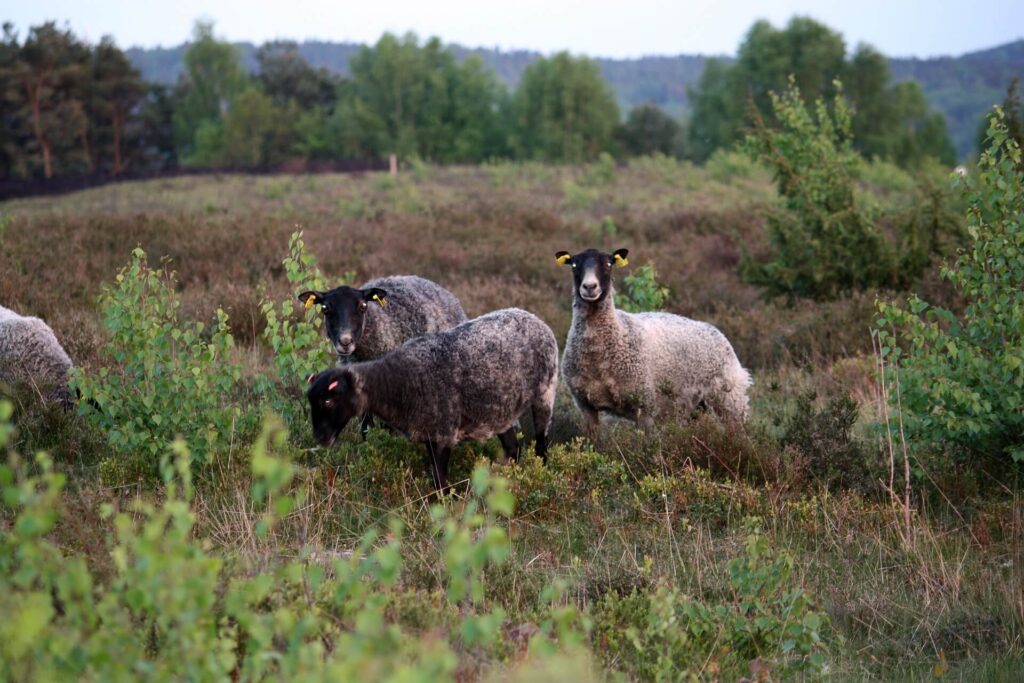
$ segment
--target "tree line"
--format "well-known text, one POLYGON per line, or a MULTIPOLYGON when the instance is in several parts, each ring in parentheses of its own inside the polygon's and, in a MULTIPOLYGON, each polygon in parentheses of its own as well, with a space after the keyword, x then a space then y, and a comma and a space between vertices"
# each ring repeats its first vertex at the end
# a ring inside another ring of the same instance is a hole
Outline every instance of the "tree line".
POLYGON ((780 30, 760 21, 751 28, 733 64, 711 60, 691 98, 694 110, 685 125, 651 103, 634 108, 623 118, 615 97, 593 61, 562 52, 530 63, 515 89, 508 89, 477 55, 461 59, 437 38, 385 35, 353 56, 347 78, 311 66, 289 40, 266 43, 257 52, 257 70, 248 72, 237 48, 215 36, 211 23, 197 22, 186 55, 184 72, 174 87, 148 83, 109 37, 92 46, 53 22, 30 28, 23 41, 10 24, 5 24, 0 53, 0 169, 6 179, 149 171, 178 167, 270 167, 282 164, 385 158, 390 154, 438 163, 475 163, 497 158, 578 163, 608 153, 620 157, 658 153, 700 161, 743 138, 754 113, 771 118, 770 92, 784 90, 791 75, 807 99, 831 98, 840 78, 854 113, 854 136, 861 153, 911 167, 930 157, 951 165, 955 159, 943 117, 930 108, 916 82, 892 83, 885 57, 868 46, 859 46, 849 59, 842 36, 811 19, 797 18, 780 30))

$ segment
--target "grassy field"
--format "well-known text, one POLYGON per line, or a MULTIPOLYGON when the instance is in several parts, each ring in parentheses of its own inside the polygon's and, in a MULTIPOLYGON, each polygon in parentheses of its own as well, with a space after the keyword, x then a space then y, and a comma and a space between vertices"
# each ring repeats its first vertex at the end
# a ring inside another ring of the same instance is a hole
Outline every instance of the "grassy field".
MULTIPOLYGON (((299 467, 291 487, 304 495, 267 536, 257 535, 247 434, 197 472, 194 536, 225 563, 224 575, 251 573, 272 563, 351 553, 367 530, 397 517, 405 524, 402 578, 388 590, 385 619, 426 642, 445 641, 457 655, 454 674, 458 680, 532 678, 535 652, 526 642, 555 606, 572 609, 582 644, 559 641, 568 658, 544 663, 547 676, 647 678, 685 668, 702 679, 795 676, 776 649, 748 662, 722 641, 699 647, 670 640, 651 617, 669 593, 701 605, 738 605, 748 587, 731 562, 749 555, 753 530, 780 564, 786 590, 799 585, 827 618, 822 630, 825 675, 843 680, 1020 680, 1024 672, 1024 508, 1015 485, 996 486, 969 472, 918 484, 909 521, 884 490, 896 443, 876 426, 885 413, 870 336, 875 298, 893 294, 869 292, 830 302, 768 302, 736 273, 741 254, 765 252, 764 217, 777 196, 767 173, 736 156, 720 155, 702 168, 651 158, 618 168, 500 165, 469 168, 415 167, 399 174, 179 178, 109 186, 56 198, 0 204, 0 304, 47 319, 78 366, 93 373, 106 361, 97 352, 106 336, 96 298, 140 245, 154 262, 169 256, 185 318, 211 323, 219 307, 228 312, 243 389, 274 365, 259 302, 294 296, 282 266, 291 233, 301 228, 309 251, 332 282, 409 272, 433 279, 456 292, 469 316, 516 305, 538 314, 563 341, 571 318, 571 277, 552 260, 556 250, 628 247, 633 266, 651 263, 669 292, 666 310, 717 324, 754 376, 752 420, 743 430, 705 417, 646 436, 617 424, 595 448, 583 443, 571 403, 561 394, 553 431, 557 442, 546 470, 531 456, 517 466, 494 465, 518 501, 506 522, 508 558, 483 572, 483 599, 472 610, 503 609, 498 645, 473 646, 455 625, 466 605, 448 599, 419 451, 398 437, 374 429, 364 444, 354 432, 330 452, 313 449, 309 431, 294 430, 287 449, 299 467)), ((160 486, 102 478, 100 463, 113 455, 103 436, 80 416, 37 407, 17 394, 15 448, 23 453, 47 449, 69 481, 59 501, 63 516, 49 536, 66 555, 82 556, 100 584, 118 580, 105 504, 128 510, 133 500, 161 501, 160 486)), ((872 202, 892 206, 909 201, 908 183, 889 168, 876 168, 862 178, 861 190, 872 202)), ((498 453, 497 442, 459 447, 452 480, 469 478, 474 464, 498 453)), ((956 305, 934 273, 915 286, 929 300, 956 305)), ((460 495, 441 502, 451 515, 462 515, 468 500, 460 495)), ((4 511, 0 531, 10 532, 13 516, 4 511)))

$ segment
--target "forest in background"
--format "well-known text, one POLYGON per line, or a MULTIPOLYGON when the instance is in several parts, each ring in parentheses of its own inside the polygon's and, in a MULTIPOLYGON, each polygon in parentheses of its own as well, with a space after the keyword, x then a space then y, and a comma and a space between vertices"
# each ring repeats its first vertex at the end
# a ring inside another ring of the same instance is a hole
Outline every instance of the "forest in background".
MULTIPOLYGON (((757 115, 771 117, 769 94, 784 90, 791 77, 808 101, 842 94, 851 104, 857 152, 913 169, 932 159, 951 167, 964 152, 947 127, 947 115, 933 107, 917 80, 899 80, 886 57, 865 44, 850 52, 841 34, 813 20, 796 17, 781 29, 762 21, 752 25, 735 59, 637 60, 617 64, 559 53, 548 58, 526 52, 512 53, 510 63, 497 53, 444 46, 439 39, 386 34, 372 47, 274 41, 253 50, 217 39, 213 25, 197 22, 190 44, 168 52, 122 51, 109 37, 92 46, 54 22, 30 28, 23 36, 7 23, 0 52, 3 131, 0 135, 0 170, 5 181, 148 173, 178 168, 281 168, 299 170, 357 160, 372 162, 397 154, 400 159, 444 163, 477 163, 500 159, 572 163, 591 161, 606 153, 620 159, 657 153, 700 162, 744 139, 757 115), (680 95, 689 103, 685 121, 675 116, 680 95), (174 83, 159 82, 181 67, 174 83), (344 61, 325 67, 331 53, 344 61), (628 94, 616 86, 624 81, 631 83, 628 94), (665 87, 650 85, 661 78, 665 87)), ((1001 60, 965 59, 971 68, 948 67, 947 85, 994 60, 1002 69, 989 69, 988 100, 962 112, 976 136, 981 112, 1000 99, 1009 82, 996 84, 1015 70, 1012 54, 1001 60)), ((912 74, 929 84, 933 75, 921 62, 912 74)))
MULTIPOLYGON (((960 160, 977 151, 977 130, 979 117, 994 103, 1001 101, 1008 83, 1014 78, 1024 76, 1024 39, 1002 45, 961 55, 928 58, 886 57, 894 82, 913 80, 920 84, 928 101, 946 117, 956 154, 960 160)), ((725 55, 679 54, 646 56, 634 59, 593 58, 615 95, 621 110, 626 111, 647 103, 654 104, 677 119, 685 119, 691 108, 689 93, 698 83, 708 60, 713 58, 727 64, 736 60, 725 55)), ((125 53, 147 80, 168 85, 176 84, 184 69, 183 58, 188 42, 173 47, 129 48, 125 53)), ((480 57, 508 87, 516 87, 527 66, 543 56, 540 52, 527 50, 502 50, 495 48, 473 48, 455 44, 450 46, 460 62, 472 55, 480 57)), ((358 43, 307 40, 297 43, 297 53, 312 65, 342 76, 349 76, 349 61, 363 46, 358 43)), ((250 72, 257 72, 257 45, 247 41, 234 44, 241 52, 243 63, 250 72)))

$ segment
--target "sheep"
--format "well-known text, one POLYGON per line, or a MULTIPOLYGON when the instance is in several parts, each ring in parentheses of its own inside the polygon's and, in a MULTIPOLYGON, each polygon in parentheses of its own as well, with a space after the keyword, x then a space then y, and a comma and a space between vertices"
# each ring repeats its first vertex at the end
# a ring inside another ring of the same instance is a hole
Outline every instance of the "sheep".
POLYGON ((400 346, 408 340, 426 333, 449 329, 468 319, 455 295, 432 281, 416 276, 392 276, 368 281, 359 289, 343 286, 325 292, 304 290, 297 298, 308 308, 318 303, 324 316, 326 334, 341 362, 372 360, 400 346))
POLYGON ((657 419, 666 419, 675 414, 690 414, 702 406, 725 418, 745 421, 749 411, 747 390, 751 383, 751 376, 741 365, 730 343, 720 331, 710 324, 667 313, 629 313, 615 309, 613 297, 612 268, 627 266, 628 249, 620 249, 610 254, 592 249, 574 255, 561 251, 556 253, 556 263, 571 266, 574 279, 573 317, 562 360, 562 377, 583 417, 585 430, 592 439, 598 434, 601 411, 634 421, 645 431, 650 431, 657 419))
POLYGON ((514 424, 527 409, 531 410, 536 439, 536 453, 546 464, 547 432, 552 415, 558 379, 558 345, 549 326, 530 312, 514 308, 495 311, 448 330, 420 336, 375 360, 349 364, 308 377, 313 436, 322 445, 330 447, 353 416, 374 413, 415 442, 426 445, 426 464, 436 489, 448 489, 447 469, 452 447, 464 440, 479 440, 498 435, 507 457, 516 462, 520 453, 514 424))
POLYGON ((49 326, 42 320, 36 317, 23 316, 0 305, 0 382, 26 381, 32 383, 46 400, 61 401, 66 407, 72 403, 72 395, 68 382, 72 362, 49 326))

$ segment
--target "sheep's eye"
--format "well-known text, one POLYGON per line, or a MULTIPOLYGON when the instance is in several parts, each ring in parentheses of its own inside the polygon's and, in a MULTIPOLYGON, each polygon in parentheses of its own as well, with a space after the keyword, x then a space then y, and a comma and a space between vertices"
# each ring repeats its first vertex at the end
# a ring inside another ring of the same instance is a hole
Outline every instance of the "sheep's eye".
POLYGON ((613 264, 612 261, 609 261, 607 265, 609 266, 607 267, 612 267, 613 264))
POLYGON ((367 306, 366 302, 360 302, 359 307, 360 310, 364 310, 368 307, 367 306))
POLYGON ((572 263, 571 264, 572 268, 574 268, 574 270, 577 266, 578 265, 574 262, 572 263))
POLYGON ((332 399, 328 399, 323 402, 324 407, 325 407, 329 408, 333 406, 334 402, 332 399))

